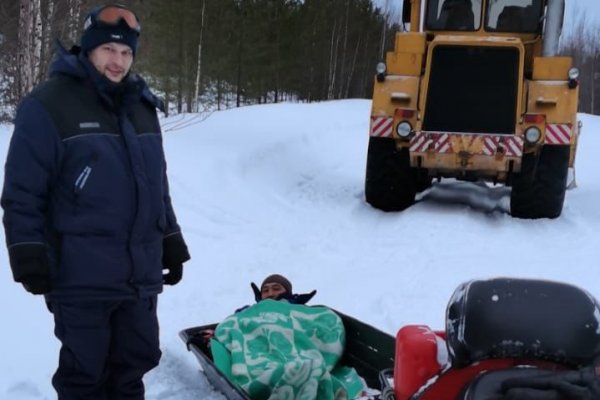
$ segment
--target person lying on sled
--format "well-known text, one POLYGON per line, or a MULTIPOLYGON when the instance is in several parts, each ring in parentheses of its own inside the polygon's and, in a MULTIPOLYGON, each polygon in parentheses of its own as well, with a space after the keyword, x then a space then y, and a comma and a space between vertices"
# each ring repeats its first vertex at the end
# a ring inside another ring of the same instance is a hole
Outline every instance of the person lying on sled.
POLYGON ((267 276, 259 288, 252 284, 257 303, 239 310, 217 326, 210 341, 210 348, 215 365, 229 380, 247 393, 253 400, 293 398, 326 400, 358 398, 367 390, 364 381, 353 368, 337 365, 342 357, 345 344, 345 330, 341 318, 332 310, 323 306, 307 306, 306 303, 317 293, 293 294, 291 282, 280 274, 267 276))

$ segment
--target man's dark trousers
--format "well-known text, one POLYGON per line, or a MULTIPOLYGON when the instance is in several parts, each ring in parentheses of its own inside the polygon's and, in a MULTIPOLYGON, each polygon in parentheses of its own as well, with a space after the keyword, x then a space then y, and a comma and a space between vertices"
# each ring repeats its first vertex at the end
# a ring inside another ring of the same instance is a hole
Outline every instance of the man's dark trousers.
POLYGON ((159 330, 156 312, 156 296, 143 299, 122 301, 52 301, 49 305, 55 319, 55 334, 62 344, 59 359, 59 365, 52 382, 60 400, 144 400, 144 387, 142 379, 145 373, 158 365, 161 354, 159 346, 159 330))

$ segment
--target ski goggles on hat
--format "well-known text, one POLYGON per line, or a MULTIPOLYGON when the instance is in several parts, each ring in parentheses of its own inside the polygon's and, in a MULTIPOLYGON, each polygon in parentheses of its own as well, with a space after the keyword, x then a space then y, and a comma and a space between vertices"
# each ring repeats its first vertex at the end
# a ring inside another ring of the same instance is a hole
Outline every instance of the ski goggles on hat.
POLYGON ((129 28, 139 33, 141 29, 141 27, 138 19, 134 12, 121 5, 109 5, 100 7, 89 14, 84 23, 84 30, 85 30, 94 25, 116 26, 123 22, 125 22, 129 28))

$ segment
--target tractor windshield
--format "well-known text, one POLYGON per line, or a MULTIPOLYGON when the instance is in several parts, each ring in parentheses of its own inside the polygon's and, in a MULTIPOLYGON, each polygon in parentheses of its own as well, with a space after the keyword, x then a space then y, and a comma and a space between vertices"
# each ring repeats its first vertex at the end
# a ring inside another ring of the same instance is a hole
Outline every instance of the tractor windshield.
POLYGON ((543 0, 489 0, 486 15, 486 30, 490 31, 524 33, 533 33, 541 31, 543 16, 543 0))
MULTIPOLYGON (((544 14, 544 0, 488 0, 485 11, 485 30, 495 32, 533 33, 541 32, 544 14)), ((425 24, 427 30, 450 31, 475 31, 480 29, 481 19, 482 0, 426 0, 426 17, 425 24)))
POLYGON ((462 31, 474 31, 479 29, 481 24, 481 0, 427 0, 426 23, 427 30, 462 31))

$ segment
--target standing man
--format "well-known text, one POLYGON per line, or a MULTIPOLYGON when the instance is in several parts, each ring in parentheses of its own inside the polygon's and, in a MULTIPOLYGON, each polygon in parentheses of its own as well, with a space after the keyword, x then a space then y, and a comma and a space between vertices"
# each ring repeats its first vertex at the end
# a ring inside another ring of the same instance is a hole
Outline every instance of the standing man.
POLYGON ((140 27, 138 19, 132 11, 120 4, 94 8, 86 17, 80 48, 75 47, 69 52, 60 46, 48 80, 35 89, 20 105, 6 162, 4 186, 1 201, 4 212, 3 220, 13 278, 33 294, 44 294, 55 321, 55 335, 62 343, 58 368, 52 380, 60 400, 144 400, 143 375, 158 364, 160 358, 158 321, 156 312, 157 296, 165 284, 175 285, 182 278, 182 266, 190 257, 175 216, 169 195, 161 132, 155 108, 163 107, 140 77, 130 71, 136 53, 140 27))

